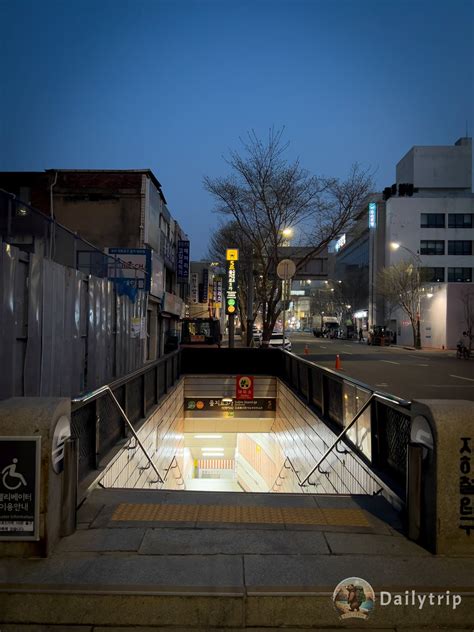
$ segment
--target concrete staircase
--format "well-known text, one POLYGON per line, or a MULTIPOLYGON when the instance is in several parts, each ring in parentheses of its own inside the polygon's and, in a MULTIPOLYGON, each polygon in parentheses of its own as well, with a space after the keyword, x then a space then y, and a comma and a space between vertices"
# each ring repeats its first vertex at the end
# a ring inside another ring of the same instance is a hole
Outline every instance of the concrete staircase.
POLYGON ((127 490, 94 490, 79 511, 77 532, 61 541, 49 559, 1 559, 0 564, 0 628, 2 632, 64 631, 91 632, 118 630, 125 632, 192 630, 330 630, 347 628, 414 632, 447 629, 472 631, 474 620, 474 557, 454 558, 435 556, 403 537, 400 518, 382 497, 355 496, 260 494, 127 490), (375 609, 368 619, 340 619, 331 599, 337 583, 354 576, 366 579, 376 591, 375 609), (404 595, 406 590, 427 593, 461 593, 463 602, 455 609, 445 606, 380 605, 380 590, 404 595))

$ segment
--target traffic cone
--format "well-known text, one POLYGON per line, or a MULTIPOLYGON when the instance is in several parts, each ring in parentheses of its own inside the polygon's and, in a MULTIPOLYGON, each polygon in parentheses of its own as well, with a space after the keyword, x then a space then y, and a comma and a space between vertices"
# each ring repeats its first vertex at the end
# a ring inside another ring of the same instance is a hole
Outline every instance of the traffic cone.
POLYGON ((341 368, 341 363, 339 354, 337 354, 336 357, 335 368, 336 370, 340 370, 342 367, 341 368))
POLYGON ((307 344, 306 344, 304 348, 304 355, 308 355, 309 353, 309 348, 307 344))

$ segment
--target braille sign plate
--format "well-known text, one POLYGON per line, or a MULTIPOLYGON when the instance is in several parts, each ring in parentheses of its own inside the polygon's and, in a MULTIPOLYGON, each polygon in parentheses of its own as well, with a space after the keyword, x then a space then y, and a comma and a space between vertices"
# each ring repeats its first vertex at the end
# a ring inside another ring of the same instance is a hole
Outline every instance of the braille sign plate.
POLYGON ((41 437, 0 437, 0 540, 39 540, 40 469, 41 455, 41 437))

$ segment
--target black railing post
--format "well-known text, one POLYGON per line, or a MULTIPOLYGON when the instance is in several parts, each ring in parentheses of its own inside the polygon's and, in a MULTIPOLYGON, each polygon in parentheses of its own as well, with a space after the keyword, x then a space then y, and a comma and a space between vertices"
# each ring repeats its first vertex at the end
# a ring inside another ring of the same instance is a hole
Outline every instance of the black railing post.
POLYGON ((95 466, 96 470, 99 466, 100 458, 100 401, 101 401, 100 397, 95 400, 94 404, 95 422, 95 466))
MULTIPOLYGON (((125 382, 124 387, 124 391, 123 410, 128 417, 129 413, 129 389, 128 382, 125 382)), ((128 437, 128 433, 127 426, 124 419, 122 417, 122 433, 124 438, 128 437)))
POLYGON ((146 373, 143 373, 141 377, 141 386, 142 404, 141 417, 145 419, 147 411, 146 392, 146 373))
POLYGON ((310 406, 312 402, 313 389, 313 385, 311 377, 311 369, 310 365, 306 365, 307 385, 307 402, 310 406))

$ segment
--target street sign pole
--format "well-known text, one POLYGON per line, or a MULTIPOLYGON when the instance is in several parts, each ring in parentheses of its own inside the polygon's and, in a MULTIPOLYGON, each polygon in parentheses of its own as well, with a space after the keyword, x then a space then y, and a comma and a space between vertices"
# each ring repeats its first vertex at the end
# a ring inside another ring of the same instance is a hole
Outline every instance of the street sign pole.
POLYGON ((234 348, 235 344, 234 339, 234 326, 235 328, 234 319, 234 314, 229 314, 228 317, 228 338, 229 348, 234 348))
POLYGON ((226 313, 228 316, 228 340, 229 348, 234 348, 235 344, 234 333, 235 323, 234 319, 237 306, 238 279, 237 272, 237 264, 239 257, 239 253, 238 249, 226 249, 227 271, 226 309, 226 313))
POLYGON ((284 259, 278 264, 277 269, 277 274, 280 279, 282 279, 282 288, 283 310, 283 332, 282 345, 284 350, 285 344, 285 329, 286 311, 287 285, 288 281, 291 285, 291 280, 296 272, 296 265, 292 260, 288 259, 284 259))

